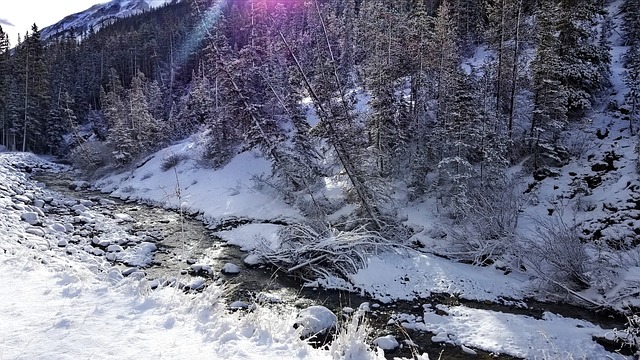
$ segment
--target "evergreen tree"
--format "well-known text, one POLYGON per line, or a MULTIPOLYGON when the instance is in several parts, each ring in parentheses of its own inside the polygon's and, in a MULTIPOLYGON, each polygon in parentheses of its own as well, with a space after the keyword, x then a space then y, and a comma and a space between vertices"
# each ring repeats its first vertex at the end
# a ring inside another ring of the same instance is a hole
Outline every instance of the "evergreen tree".
POLYGON ((16 48, 15 59, 15 69, 22 92, 20 96, 23 103, 22 109, 23 115, 15 125, 21 132, 18 148, 22 150, 31 150, 37 152, 49 152, 49 145, 45 138, 49 128, 54 127, 49 120, 50 102, 49 73, 44 59, 45 52, 38 27, 34 24, 32 28, 32 33, 25 35, 25 41, 16 48))
POLYGON ((625 101, 629 108, 629 129, 631 134, 633 134, 634 126, 640 118, 640 38, 639 41, 633 42, 627 51, 624 55, 626 66, 626 70, 624 76, 624 83, 630 89, 625 96, 625 101))
POLYGON ((591 109, 596 93, 604 88, 608 80, 610 61, 610 52, 606 43, 599 42, 599 33, 595 31, 598 21, 604 15, 603 2, 599 0, 560 0, 559 10, 561 15, 558 20, 557 25, 560 43, 558 49, 563 75, 561 81, 567 92, 567 102, 566 107, 570 117, 581 117, 585 111, 591 109))
POLYGON ((13 126, 10 121, 9 110, 11 78, 12 77, 10 51, 10 46, 8 34, 4 32, 0 25, 0 145, 9 146, 9 129, 13 126))
POLYGON ((494 50, 496 54, 494 61, 495 85, 494 89, 495 97, 495 116, 499 119, 506 119, 505 124, 511 138, 513 132, 515 111, 515 99, 518 88, 518 80, 520 73, 523 37, 526 32, 523 0, 510 1, 504 0, 491 0, 486 2, 488 19, 487 36, 490 45, 494 50))
POLYGON ((143 154, 156 149, 160 143, 162 137, 160 123, 155 119, 151 113, 148 100, 145 91, 148 88, 146 76, 140 70, 133 79, 131 85, 131 89, 129 93, 129 117, 132 139, 136 147, 132 154, 143 154))
POLYGON ((625 0, 621 8, 623 12, 623 35, 625 44, 628 45, 628 49, 623 56, 623 62, 626 69, 624 76, 624 83, 630 89, 625 96, 625 102, 629 109, 629 130, 633 135, 634 127, 640 117, 640 21, 640 0, 625 0))
POLYGON ((559 37, 559 27, 561 12, 559 6, 552 0, 545 0, 538 11, 536 28, 537 48, 536 55, 531 65, 531 69, 533 80, 534 102, 533 116, 530 131, 534 156, 534 166, 538 167, 541 163, 541 156, 551 152, 559 133, 567 123, 567 108, 569 93, 562 81, 564 76, 560 50, 562 43, 559 37))

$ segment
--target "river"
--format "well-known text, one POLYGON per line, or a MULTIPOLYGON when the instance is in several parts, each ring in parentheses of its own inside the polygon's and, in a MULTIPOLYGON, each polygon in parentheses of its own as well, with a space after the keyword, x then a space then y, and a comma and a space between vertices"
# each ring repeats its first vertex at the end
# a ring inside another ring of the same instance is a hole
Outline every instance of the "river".
MULTIPOLYGON (((467 359, 471 356, 463 352, 459 347, 432 342, 431 338, 434 334, 404 329, 396 325, 387 324, 393 314, 401 313, 421 316, 422 304, 464 305, 470 307, 540 317, 545 310, 569 317, 584 319, 608 328, 624 326, 624 317, 610 313, 598 313, 585 309, 564 304, 552 304, 529 301, 526 308, 462 300, 445 294, 436 295, 414 302, 401 301, 383 305, 371 299, 343 291, 327 290, 304 287, 302 282, 285 274, 270 266, 248 267, 242 260, 247 254, 236 247, 227 244, 208 229, 206 225, 192 216, 155 206, 113 199, 113 203, 108 207, 93 209, 97 211, 126 214, 131 217, 130 232, 154 242, 157 247, 152 264, 142 269, 147 279, 156 279, 160 283, 183 283, 186 288, 195 275, 206 280, 204 286, 213 282, 229 284, 228 303, 239 301, 249 304, 267 299, 265 306, 299 308, 318 304, 326 306, 340 316, 344 307, 356 308, 365 301, 375 305, 368 317, 372 329, 371 338, 392 333, 400 341, 410 339, 418 348, 406 346, 387 354, 387 358, 402 357, 412 358, 412 351, 429 354, 432 359, 467 359), (190 269, 193 264, 206 258, 206 264, 217 271, 195 273, 190 269), (241 270, 238 274, 224 274, 219 271, 225 263, 237 264, 241 270)), ((102 193, 84 188, 72 190, 70 186, 78 174, 39 172, 32 174, 32 178, 44 184, 50 189, 72 198, 96 201, 106 197, 102 193)), ((477 359, 515 359, 506 355, 488 353, 477 350, 477 359)))

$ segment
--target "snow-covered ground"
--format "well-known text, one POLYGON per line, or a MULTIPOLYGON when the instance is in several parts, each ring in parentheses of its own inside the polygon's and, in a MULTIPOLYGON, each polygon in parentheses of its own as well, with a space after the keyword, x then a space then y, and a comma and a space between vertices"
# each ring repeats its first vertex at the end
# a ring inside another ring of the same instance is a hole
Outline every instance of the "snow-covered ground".
MULTIPOLYGON (((201 293, 186 293, 173 287, 158 287, 140 276, 125 277, 120 269, 94 252, 95 247, 84 246, 75 231, 52 222, 59 208, 70 206, 72 200, 40 188, 20 168, 48 168, 56 172, 59 167, 28 154, 0 153, 0 284, 0 359, 114 359, 332 359, 331 352, 314 349, 299 338, 301 329, 294 329, 296 312, 285 312, 259 307, 250 312, 228 313, 223 287, 211 286, 201 293), (37 221, 23 215, 27 213, 37 213, 37 221)), ((116 241, 124 233, 116 222, 105 227, 103 237, 116 241)), ((358 354, 363 359, 379 357, 376 353, 368 352, 365 345, 358 354)), ((82 216, 90 217, 97 214, 88 208, 82 216)), ((93 218, 99 222, 110 219, 93 218)))
MULTIPOLYGON (((191 138, 153 155, 141 166, 132 171, 100 180, 97 184, 103 191, 117 197, 144 200, 175 207, 179 204, 176 196, 168 196, 179 183, 185 187, 180 190, 183 207, 200 214, 215 225, 222 219, 231 218, 265 220, 281 219, 296 220, 301 216, 295 209, 280 201, 269 187, 261 187, 250 178, 257 174, 269 175, 270 169, 266 161, 251 154, 242 154, 221 170, 206 170, 197 164, 197 143, 191 138), (162 160, 172 154, 179 154, 186 159, 169 171, 161 171, 162 160)), ((400 254, 380 254, 369 259, 368 265, 349 278, 350 283, 337 279, 321 279, 308 285, 348 289, 368 295, 383 303, 395 300, 414 300, 427 297, 433 293, 449 293, 471 300, 516 303, 534 294, 534 284, 529 277, 515 272, 508 274, 493 267, 480 267, 453 262, 433 255, 408 250, 400 254)), ((529 358, 561 359, 572 353, 577 358, 599 359, 605 357, 624 358, 608 352, 593 341, 592 336, 611 336, 612 331, 581 320, 562 318, 550 312, 542 319, 487 310, 480 310, 459 306, 448 311, 446 315, 429 314, 430 321, 415 321, 406 327, 448 334, 448 341, 471 348, 529 358)), ((280 226, 271 224, 248 224, 218 233, 225 239, 247 250, 253 250, 260 242, 274 249, 279 245, 277 233, 280 226)), ((419 228, 433 225, 434 215, 418 205, 406 210, 419 228)))

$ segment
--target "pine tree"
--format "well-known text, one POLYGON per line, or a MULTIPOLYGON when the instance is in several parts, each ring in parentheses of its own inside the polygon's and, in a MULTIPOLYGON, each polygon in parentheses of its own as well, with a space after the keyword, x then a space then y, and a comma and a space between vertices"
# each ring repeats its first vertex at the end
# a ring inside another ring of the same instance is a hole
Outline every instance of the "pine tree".
POLYGON ((386 177, 399 172, 401 161, 405 159, 404 155, 407 143, 408 123, 400 110, 400 101, 396 96, 396 80, 399 76, 399 70, 402 66, 399 62, 398 50, 400 28, 392 24, 401 24, 401 16, 392 4, 379 0, 370 2, 361 11, 362 42, 370 45, 366 50, 367 55, 363 62, 363 78, 368 88, 372 94, 371 107, 372 112, 368 119, 367 130, 369 135, 368 147, 375 158, 375 173, 379 176, 386 177))
POLYGON ((0 145, 7 147, 9 146, 9 130, 12 126, 10 121, 9 110, 11 78, 11 69, 10 46, 8 35, 3 30, 0 25, 0 145))
POLYGON ((136 146, 136 150, 131 153, 135 155, 144 154, 155 149, 162 144, 160 141, 162 136, 159 122, 155 119, 151 113, 145 90, 147 87, 147 81, 143 72, 139 71, 133 79, 131 85, 131 89, 129 92, 129 114, 130 128, 132 135, 132 139, 136 146))
POLYGON ((16 75, 21 88, 22 116, 15 126, 21 130, 21 136, 17 147, 22 150, 31 150, 37 152, 48 152, 49 146, 44 138, 50 125, 47 118, 50 111, 50 97, 49 74, 44 57, 44 47, 40 38, 40 33, 35 23, 32 27, 32 33, 25 35, 25 40, 15 49, 14 62, 16 75))
POLYGON ((510 138, 513 134, 515 110, 515 99, 518 89, 518 79, 520 75, 523 35, 525 31, 525 17, 523 13, 523 0, 510 1, 504 0, 492 0, 486 2, 488 19, 487 34, 490 44, 496 54, 494 61, 495 72, 495 116, 500 119, 506 118, 506 126, 510 138))
POLYGON ((596 26, 604 13, 603 2, 599 0, 560 0, 559 10, 561 15, 558 20, 557 26, 560 44, 558 51, 560 57, 563 75, 561 81, 567 92, 567 102, 566 107, 570 117, 582 117, 587 110, 591 109, 596 94, 606 86, 609 73, 609 67, 611 62, 609 48, 600 41, 596 26))
POLYGON ((640 40, 632 43, 627 51, 624 55, 626 66, 626 70, 624 76, 624 83, 630 89, 625 96, 625 101, 629 107, 629 129, 631 134, 633 134, 634 124, 637 124, 640 119, 640 40))
POLYGON ((624 81, 629 90, 625 96, 625 102, 629 108, 629 130, 633 135, 634 126, 640 117, 640 21, 640 0, 625 0, 621 8, 623 12, 623 32, 624 42, 628 45, 628 49, 623 56, 623 62, 626 69, 624 76, 624 81))
POLYGON ((534 155, 534 166, 537 167, 542 164, 541 156, 552 152, 557 136, 567 123, 567 108, 569 93, 562 81, 564 76, 560 50, 562 43, 559 37, 560 7, 552 0, 545 0, 542 4, 537 15, 536 33, 537 43, 537 50, 536 55, 531 65, 531 69, 533 80, 534 102, 533 116, 530 130, 534 155))

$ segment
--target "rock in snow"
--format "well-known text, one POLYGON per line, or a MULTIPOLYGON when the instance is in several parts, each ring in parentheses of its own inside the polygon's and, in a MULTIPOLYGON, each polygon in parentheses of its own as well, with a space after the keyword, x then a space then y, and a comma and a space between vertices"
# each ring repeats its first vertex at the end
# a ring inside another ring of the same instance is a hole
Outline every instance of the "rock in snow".
POLYGON ((327 308, 323 306, 311 306, 299 312, 294 325, 294 328, 302 327, 301 336, 304 337, 308 337, 317 334, 323 334, 336 326, 337 320, 337 316, 327 308))
POLYGON ((241 270, 239 266, 232 263, 226 263, 221 270, 223 274, 236 274, 240 273, 241 270))
POLYGON ((461 345, 462 351, 467 354, 472 355, 477 355, 477 352, 470 348, 464 345, 461 345))
POLYGON ((189 286, 191 290, 197 290, 203 288, 205 284, 205 279, 199 277, 192 280, 189 286))
POLYGON ((26 232, 27 233, 38 236, 43 237, 45 236, 45 232, 41 229, 37 228, 29 228, 25 230, 26 232))
POLYGON ((53 231, 58 232, 59 232, 63 233, 67 231, 64 225, 63 225, 59 223, 55 223, 50 226, 50 227, 53 231))
POLYGON ((29 224, 33 226, 36 225, 40 224, 40 222, 38 214, 34 212, 26 212, 22 214, 21 215, 21 219, 29 224))
POLYGON ((264 263, 263 259, 258 255, 253 254, 249 254, 251 255, 246 256, 243 261, 247 266, 251 266, 251 267, 260 265, 264 263))
POLYGON ((229 305, 230 309, 235 310, 246 309, 250 306, 248 304, 242 301, 234 301, 229 305))
POLYGON ((374 340, 373 343, 377 346, 384 350, 391 350, 396 349, 399 345, 398 341, 396 339, 393 335, 388 335, 380 337, 379 337, 374 340))

